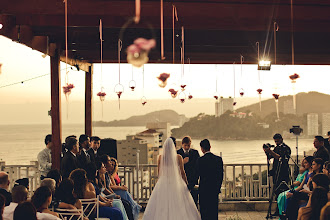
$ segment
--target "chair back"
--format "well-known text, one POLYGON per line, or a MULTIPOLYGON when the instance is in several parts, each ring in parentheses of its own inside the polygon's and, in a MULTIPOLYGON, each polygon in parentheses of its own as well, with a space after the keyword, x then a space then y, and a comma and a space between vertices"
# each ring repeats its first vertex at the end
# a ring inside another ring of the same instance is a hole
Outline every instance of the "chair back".
POLYGON ((83 208, 79 209, 62 209, 58 208, 54 211, 59 214, 59 217, 63 220, 84 220, 84 215, 83 208))
POLYGON ((80 199, 81 202, 83 207, 83 212, 85 217, 89 218, 93 215, 92 214, 96 212, 96 216, 95 219, 99 220, 99 196, 95 197, 97 198, 85 199, 80 199))

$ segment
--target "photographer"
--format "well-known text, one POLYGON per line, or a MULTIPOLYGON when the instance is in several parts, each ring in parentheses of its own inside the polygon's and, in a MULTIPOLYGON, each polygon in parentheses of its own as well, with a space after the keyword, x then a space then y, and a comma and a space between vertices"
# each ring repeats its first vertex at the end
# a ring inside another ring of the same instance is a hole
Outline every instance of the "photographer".
MULTIPOLYGON (((273 137, 276 146, 273 151, 272 148, 271 150, 269 143, 268 145, 264 145, 264 150, 267 155, 268 159, 274 158, 272 171, 271 169, 270 171, 270 175, 273 176, 273 181, 275 189, 277 188, 282 181, 285 181, 287 184, 290 180, 289 175, 290 177, 289 168, 289 164, 288 164, 291 153, 291 148, 284 143, 283 144, 283 139, 281 135, 282 134, 275 134, 273 137)), ((277 194, 279 193, 274 192, 277 194)))

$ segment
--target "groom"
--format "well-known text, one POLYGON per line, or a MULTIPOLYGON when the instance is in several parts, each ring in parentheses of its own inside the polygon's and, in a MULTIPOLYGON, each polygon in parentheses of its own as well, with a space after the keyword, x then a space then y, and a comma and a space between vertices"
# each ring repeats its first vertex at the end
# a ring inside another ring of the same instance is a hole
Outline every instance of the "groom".
POLYGON ((201 150, 205 156, 200 157, 197 161, 196 170, 197 168, 197 174, 200 179, 199 186, 199 200, 201 216, 202 220, 218 220, 218 205, 219 201, 218 200, 222 182, 223 180, 223 162, 221 157, 217 156, 210 152, 210 148, 211 148, 209 140, 205 139, 200 142, 201 150))

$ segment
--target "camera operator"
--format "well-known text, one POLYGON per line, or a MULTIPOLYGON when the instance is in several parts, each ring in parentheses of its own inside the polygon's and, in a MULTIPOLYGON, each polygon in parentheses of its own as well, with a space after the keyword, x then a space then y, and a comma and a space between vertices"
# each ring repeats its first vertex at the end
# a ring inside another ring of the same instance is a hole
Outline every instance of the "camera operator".
POLYGON ((274 158, 272 171, 271 169, 270 174, 272 177, 273 175, 273 181, 275 189, 277 188, 282 181, 286 181, 284 182, 288 183, 290 179, 289 176, 290 176, 289 169, 289 160, 291 153, 291 148, 284 143, 281 134, 276 133, 273 137, 276 146, 273 151, 269 146, 263 148, 265 152, 267 155, 268 159, 274 158))

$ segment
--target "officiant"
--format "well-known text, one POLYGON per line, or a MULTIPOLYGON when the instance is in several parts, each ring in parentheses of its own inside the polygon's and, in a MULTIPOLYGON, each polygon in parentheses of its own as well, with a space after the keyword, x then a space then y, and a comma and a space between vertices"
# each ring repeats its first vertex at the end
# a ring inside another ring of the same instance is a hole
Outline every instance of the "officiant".
POLYGON ((198 178, 196 174, 196 163, 198 159, 200 156, 198 151, 194 149, 191 148, 191 139, 188 135, 182 139, 182 148, 177 151, 178 154, 182 156, 184 163, 184 169, 187 177, 188 183, 188 188, 193 198, 196 205, 197 207, 198 197, 198 189, 194 187, 196 186, 198 182, 198 178))

